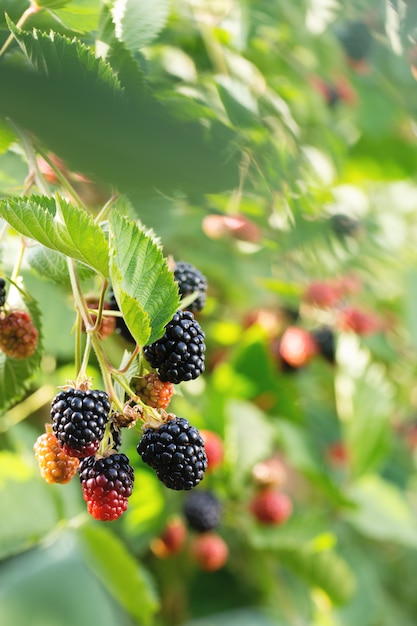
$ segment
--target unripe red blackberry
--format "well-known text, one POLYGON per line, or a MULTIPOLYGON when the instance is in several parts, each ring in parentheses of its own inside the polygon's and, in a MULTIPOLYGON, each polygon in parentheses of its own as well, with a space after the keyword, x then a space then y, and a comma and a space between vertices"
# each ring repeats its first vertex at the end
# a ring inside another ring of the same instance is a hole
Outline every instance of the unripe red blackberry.
POLYGON ((162 382, 156 373, 150 373, 136 379, 133 384, 133 389, 143 402, 149 406, 154 408, 165 409, 167 408, 174 392, 174 385, 169 382, 162 382))
POLYGON ((187 310, 194 312, 201 311, 204 307, 206 303, 207 279, 199 270, 190 263, 181 261, 176 264, 174 271, 174 277, 179 287, 179 292, 182 298, 192 294, 194 292, 198 292, 198 295, 195 300, 186 307, 187 310))
POLYGON ((190 493, 185 501, 183 509, 184 515, 189 527, 198 532, 206 532, 216 529, 220 525, 222 516, 222 505, 213 492, 196 490, 190 493))
POLYGON ((207 459, 204 447, 204 443, 198 430, 189 423, 186 419, 174 416, 157 429, 147 428, 137 446, 137 451, 143 461, 155 469, 158 478, 167 487, 176 490, 188 490, 193 488, 203 479, 207 466, 207 459))
POLYGON ((341 331, 352 331, 359 335, 369 335, 381 331, 383 327, 381 320, 375 314, 364 311, 353 306, 348 306, 339 312, 337 323, 341 331))
POLYGON ((38 437, 34 445, 35 458, 38 462, 42 478, 48 483, 54 483, 65 484, 69 482, 76 473, 79 465, 79 459, 68 456, 61 448, 54 434, 46 432, 38 437))
POLYGON ((16 310, 0 318, 0 350, 10 357, 16 359, 25 359, 33 355, 36 351, 38 343, 38 332, 33 323, 31 317, 28 312, 16 310))
POLYGON ((204 371, 205 349, 205 334, 191 312, 178 310, 165 328, 165 332, 161 339, 144 348, 144 355, 152 367, 158 370, 159 378, 164 382, 178 383, 195 379, 204 371))
POLYGON ((152 541, 150 546, 153 553, 159 558, 166 558, 177 554, 182 548, 185 542, 187 534, 187 530, 182 520, 178 518, 174 518, 168 521, 161 535, 153 540, 152 541))
POLYGON ((2 307, 5 305, 6 297, 6 291, 5 287, 6 283, 4 279, 2 278, 0 278, 0 307, 2 307))
POLYGON ((333 307, 340 301, 342 295, 338 286, 334 283, 329 283, 321 281, 316 281, 309 284, 303 296, 304 300, 309 304, 324 308, 333 307))
MULTIPOLYGON (((103 315, 101 321, 98 331, 99 336, 102 340, 108 337, 115 331, 116 327, 116 317, 103 315)), ((88 308, 93 309, 98 309, 99 303, 98 299, 89 299, 87 302, 88 308)), ((103 306, 103 310, 112 310, 111 303, 105 302, 103 306)), ((94 325, 95 324, 97 317, 95 314, 91 314, 91 318, 94 325)), ((87 331, 83 322, 82 327, 83 332, 87 331)))
POLYGON ((267 489, 256 494, 250 503, 250 509, 255 518, 260 522, 265 524, 276 525, 282 524, 291 516, 293 508, 291 499, 284 493, 271 489, 267 489))
POLYGON ((84 390, 73 388, 59 392, 52 401, 51 416, 53 423, 53 430, 62 448, 68 455, 83 458, 94 455, 98 448, 103 437, 110 409, 108 394, 100 390, 84 390))
POLYGON ((200 430, 200 434, 203 440, 208 463, 207 471, 210 472, 214 470, 218 467, 223 463, 224 453, 224 447, 223 442, 219 435, 211 431, 207 430, 200 430))
POLYGON ((190 548, 192 556, 202 570, 210 572, 217 571, 225 565, 228 559, 229 551, 228 547, 224 540, 218 535, 214 533, 204 533, 193 538, 190 548))
POLYGON ((97 520, 106 521, 112 521, 121 516, 128 506, 128 499, 132 492, 134 480, 134 469, 130 466, 128 457, 124 454, 114 453, 107 457, 96 459, 92 456, 82 460, 79 470, 79 475, 84 499, 87 503, 88 512, 97 520))
POLYGON ((259 489, 270 489, 271 487, 280 488, 284 485, 287 479, 287 471, 283 461, 276 457, 272 457, 255 465, 252 470, 252 477, 254 482, 259 489))
POLYGON ((284 362, 293 367, 298 368, 307 364, 317 353, 317 347, 315 342, 309 332, 299 327, 292 326, 287 328, 282 337, 280 342, 279 351, 280 355, 284 362))

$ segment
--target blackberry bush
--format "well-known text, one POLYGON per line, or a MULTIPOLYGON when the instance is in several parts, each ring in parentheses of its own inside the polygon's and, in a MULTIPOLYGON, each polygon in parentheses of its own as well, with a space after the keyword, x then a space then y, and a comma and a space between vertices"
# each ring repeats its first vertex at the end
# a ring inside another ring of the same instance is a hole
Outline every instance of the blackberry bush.
POLYGON ((153 468, 161 482, 170 489, 179 490, 189 490, 196 486, 203 479, 207 466, 207 458, 204 448, 204 442, 198 430, 189 423, 186 419, 174 416, 156 429, 150 427, 145 430, 141 439, 137 446, 137 451, 143 461, 153 468))
POLYGON ((178 383, 195 379, 205 370, 205 334, 191 312, 178 310, 165 328, 165 332, 161 339, 150 345, 145 347, 144 352, 146 358, 152 367, 158 370, 160 380, 164 382, 178 383))
POLYGON ((106 392, 98 390, 85 390, 74 388, 60 391, 52 401, 51 416, 53 423, 53 430, 63 450, 70 456, 82 458, 94 455, 98 449, 104 434, 110 410, 110 402, 106 392))
POLYGON ((190 263, 181 261, 176 264, 174 272, 174 276, 177 283, 178 283, 180 295, 184 298, 194 292, 198 292, 196 299, 185 308, 193 312, 201 311, 204 307, 206 303, 207 279, 199 270, 190 263))

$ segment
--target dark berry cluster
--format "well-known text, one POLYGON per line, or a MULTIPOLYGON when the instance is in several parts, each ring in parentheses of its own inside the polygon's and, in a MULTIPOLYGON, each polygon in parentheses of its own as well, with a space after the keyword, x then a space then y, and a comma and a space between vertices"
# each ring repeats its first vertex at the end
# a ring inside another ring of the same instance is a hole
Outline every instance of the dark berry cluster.
POLYGON ((178 383, 195 379, 204 371, 205 363, 205 334, 191 312, 178 310, 165 328, 165 332, 162 338, 150 345, 145 347, 144 352, 146 358, 152 367, 158 370, 160 381, 178 383))
POLYGON ((174 416, 155 430, 151 427, 146 429, 138 445, 137 450, 143 461, 155 469, 158 478, 169 488, 176 490, 188 490, 193 488, 203 479, 207 466, 207 458, 204 448, 204 442, 198 430, 185 419, 174 416))
POLYGON ((134 469, 130 466, 128 457, 124 454, 115 453, 103 458, 96 458, 92 456, 82 460, 79 469, 79 475, 84 499, 87 503, 88 512, 96 519, 103 521, 112 521, 116 519, 127 509, 128 499, 132 492, 134 480, 134 469))
POLYGON ((335 336, 333 331, 330 327, 326 326, 322 326, 312 331, 312 336, 318 348, 320 354, 328 361, 333 364, 335 363, 336 353, 335 336))
POLYGON ((95 454, 99 447, 101 439, 103 438, 110 411, 110 404, 108 396, 104 391, 96 390, 83 390, 74 388, 59 392, 52 401, 51 416, 53 423, 53 430, 64 451, 70 456, 81 458, 87 457, 95 454))
POLYGON ((180 294, 183 298, 197 291, 198 295, 186 308, 186 309, 194 312, 201 311, 204 307, 206 303, 207 279, 200 271, 191 264, 186 262, 180 261, 176 265, 174 272, 174 277, 179 287, 180 294))

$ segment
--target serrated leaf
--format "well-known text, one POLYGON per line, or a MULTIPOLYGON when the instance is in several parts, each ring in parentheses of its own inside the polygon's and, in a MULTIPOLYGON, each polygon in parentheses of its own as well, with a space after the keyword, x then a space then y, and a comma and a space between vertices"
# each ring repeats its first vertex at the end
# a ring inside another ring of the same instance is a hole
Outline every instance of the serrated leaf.
MULTIPOLYGON (((179 307, 178 287, 159 246, 150 233, 141 228, 134 222, 114 211, 110 219, 111 236, 110 240, 111 250, 111 261, 110 274, 116 298, 124 316, 127 315, 133 325, 134 301, 136 301, 137 310, 146 313, 150 330, 150 334, 146 342, 152 343, 162 336, 165 326, 179 307)), ((140 326, 145 324, 145 318, 141 312, 140 326)))
POLYGON ((356 581, 353 573, 346 561, 336 553, 332 551, 314 552, 307 549, 302 549, 298 550, 281 550, 278 557, 287 565, 293 569, 295 573, 313 587, 318 587, 324 591, 335 604, 345 604, 352 596, 356 587, 356 581))
POLYGON ((124 43, 130 50, 135 51, 150 43, 163 28, 168 18, 170 5, 169 0, 113 0, 111 12, 115 28, 115 34, 118 40, 124 43))
POLYGON ((37 348, 34 354, 26 359, 15 359, 11 358, 2 352, 0 352, 0 413, 4 413, 12 404, 18 401, 24 396, 32 378, 39 366, 43 350, 40 314, 37 304, 33 299, 26 298, 23 291, 21 293, 25 304, 31 317, 32 321, 38 332, 38 341, 37 348))
POLYGON ((147 343, 151 335, 151 329, 149 316, 139 303, 138 299, 128 295, 120 286, 122 279, 120 272, 115 269, 111 275, 114 294, 118 303, 119 308, 123 315, 124 320, 130 332, 136 341, 138 345, 143 346, 147 343))
MULTIPOLYGON (((29 265, 38 275, 47 280, 56 284, 68 286, 71 285, 66 258, 63 254, 47 248, 40 244, 29 247, 26 255, 26 259, 29 265)), ((93 276, 96 273, 84 263, 76 262, 79 279, 84 280, 93 276)))
POLYGON ((46 247, 59 252, 82 262, 96 270, 104 276, 108 276, 109 266, 109 258, 108 245, 105 235, 99 225, 95 223, 91 215, 62 199, 58 199, 60 212, 56 212, 55 199, 36 196, 31 196, 27 198, 7 199, 0 201, 0 215, 14 228, 24 236, 34 239, 46 247))
POLYGON ((60 80, 64 77, 72 78, 74 76, 81 78, 82 82, 90 87, 111 86, 115 92, 120 91, 120 85, 110 65, 100 58, 95 57, 94 52, 87 46, 77 39, 70 39, 53 31, 47 34, 35 29, 31 32, 19 30, 8 18, 7 23, 21 49, 29 60, 41 75, 47 76, 51 81, 55 78, 60 80))
POLYGON ((79 529, 77 536, 83 549, 87 564, 96 574, 121 605, 141 624, 150 624, 152 618, 158 607, 155 591, 145 571, 140 567, 138 563, 130 554, 122 542, 112 533, 106 529, 96 526, 84 526, 79 529))

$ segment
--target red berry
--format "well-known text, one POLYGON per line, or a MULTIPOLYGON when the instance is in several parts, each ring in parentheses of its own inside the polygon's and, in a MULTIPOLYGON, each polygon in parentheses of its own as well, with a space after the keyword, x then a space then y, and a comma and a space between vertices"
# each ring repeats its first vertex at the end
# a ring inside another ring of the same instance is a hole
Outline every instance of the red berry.
POLYGON ((338 285, 324 282, 317 281, 310 284, 307 288, 304 294, 304 300, 308 303, 320 307, 326 308, 335 306, 341 300, 341 293, 338 285))
POLYGON ((81 461, 79 471, 80 480, 84 499, 87 503, 88 512, 97 520, 106 521, 112 521, 121 516, 128 506, 128 497, 132 494, 134 478, 134 471, 130 464, 127 456, 116 452, 104 458, 87 457, 81 461))
POLYGON ((151 551, 159 558, 165 558, 177 554, 182 548, 185 542, 187 534, 187 530, 185 525, 181 519, 177 518, 172 518, 167 524, 161 536, 153 540, 151 544, 151 551))
POLYGON ((226 237, 231 237, 234 239, 254 243, 259 243, 262 236, 259 227, 249 219, 240 215, 209 215, 204 218, 202 226, 204 231, 207 236, 213 239, 220 239, 226 237))
POLYGON ((253 468, 252 473, 252 477, 257 486, 261 488, 270 487, 280 488, 285 484, 287 477, 287 472, 284 463, 278 458, 274 457, 265 461, 257 463, 253 468))
POLYGON ((291 499, 284 493, 274 490, 269 489, 260 492, 254 496, 250 503, 250 509, 255 518, 260 522, 265 524, 276 525, 284 523, 292 514, 293 507, 291 499))
POLYGON ((227 561, 229 553, 228 547, 224 540, 218 535, 214 533, 205 533, 195 537, 191 544, 191 554, 201 569, 211 572, 215 571, 223 567, 227 561))
POLYGON ((345 444, 340 441, 336 441, 329 446, 327 450, 327 456, 330 463, 332 465, 335 467, 343 467, 348 463, 349 459, 349 454, 345 444))
POLYGON ((293 367, 298 368, 307 364, 317 353, 317 345, 310 333, 304 329, 293 326, 286 329, 281 339, 279 349, 279 353, 284 362, 293 367))
MULTIPOLYGON (((102 339, 104 339, 111 335, 115 331, 116 325, 116 318, 113 316, 109 316, 103 315, 101 321, 98 331, 99 337, 102 339)), ((98 300, 94 299, 88 299, 87 304, 89 309, 97 309, 99 305, 98 300)), ((103 306, 104 310, 110 310, 111 308, 110 303, 105 302, 103 306)), ((97 317, 95 314, 91 314, 91 318, 94 325, 95 324, 97 317)), ((82 327, 83 332, 87 331, 83 322, 82 327)))
POLYGON ((25 311, 16 310, 0 318, 0 350, 12 358, 19 359, 25 359, 31 356, 35 353, 38 342, 38 332, 33 323, 30 315, 25 311))
POLYGON ((53 483, 66 484, 73 478, 77 471, 79 464, 79 459, 67 455, 61 448, 55 435, 47 432, 39 436, 34 445, 35 457, 38 462, 42 478, 48 483, 53 483))
POLYGON ((138 378, 135 383, 134 389, 143 402, 149 406, 154 408, 163 409, 167 408, 174 392, 174 385, 170 382, 162 382, 156 373, 151 373, 138 378))
POLYGON ((207 471, 212 471, 221 465, 223 461, 224 455, 224 449, 223 442, 219 435, 211 431, 207 430, 200 430, 200 434, 204 442, 204 446, 208 462, 208 466, 207 471))
POLYGON ((356 308, 352 306, 349 306, 340 311, 338 319, 338 327, 343 331, 352 331, 359 335, 370 335, 382 330, 383 325, 380 319, 375 315, 356 308))

